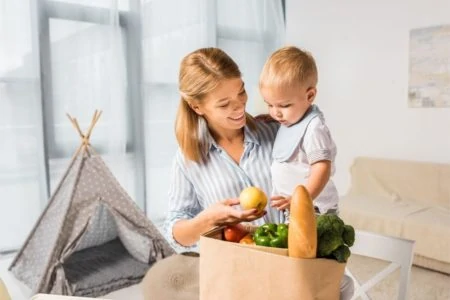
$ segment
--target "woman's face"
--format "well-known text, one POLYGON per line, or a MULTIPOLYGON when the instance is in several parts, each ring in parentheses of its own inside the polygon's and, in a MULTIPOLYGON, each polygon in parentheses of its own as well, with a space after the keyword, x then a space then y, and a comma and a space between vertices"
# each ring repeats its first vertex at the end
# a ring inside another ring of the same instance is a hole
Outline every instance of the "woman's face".
POLYGON ((245 126, 246 122, 245 108, 248 97, 241 78, 234 79, 228 79, 221 82, 216 89, 207 95, 203 101, 193 108, 197 113, 205 118, 210 128, 217 133, 227 132, 225 131, 240 129, 245 126))

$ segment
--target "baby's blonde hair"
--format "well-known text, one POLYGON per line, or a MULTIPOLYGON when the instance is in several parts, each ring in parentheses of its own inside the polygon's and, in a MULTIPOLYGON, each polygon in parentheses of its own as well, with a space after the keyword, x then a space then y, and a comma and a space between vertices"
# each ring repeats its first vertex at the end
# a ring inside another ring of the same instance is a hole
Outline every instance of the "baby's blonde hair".
POLYGON ((310 53, 293 46, 288 46, 275 51, 268 59, 265 64, 261 73, 259 84, 260 88, 271 88, 280 89, 289 88, 300 85, 306 85, 307 88, 317 86, 318 74, 316 64, 314 59, 310 53))

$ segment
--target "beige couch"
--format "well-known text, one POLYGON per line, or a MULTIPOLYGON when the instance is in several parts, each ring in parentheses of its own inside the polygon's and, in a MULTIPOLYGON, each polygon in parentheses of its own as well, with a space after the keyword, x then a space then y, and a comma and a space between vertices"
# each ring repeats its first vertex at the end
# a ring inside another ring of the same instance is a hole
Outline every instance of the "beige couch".
POLYGON ((450 165, 442 164, 358 157, 351 167, 351 187, 349 191, 341 200, 340 205, 341 217, 356 228, 408 239, 416 240, 414 264, 442 272, 450 274, 450 165))

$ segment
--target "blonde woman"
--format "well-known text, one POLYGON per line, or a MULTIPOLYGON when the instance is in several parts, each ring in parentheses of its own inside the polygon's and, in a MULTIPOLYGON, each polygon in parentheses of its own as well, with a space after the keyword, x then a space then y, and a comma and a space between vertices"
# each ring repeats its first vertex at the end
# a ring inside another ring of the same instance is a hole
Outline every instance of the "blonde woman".
POLYGON ((270 170, 272 145, 275 137, 278 124, 255 121, 246 111, 247 95, 240 71, 236 63, 222 50, 215 48, 203 48, 188 54, 181 62, 179 77, 179 90, 181 97, 175 124, 176 136, 179 148, 173 163, 171 187, 169 193, 169 210, 166 222, 167 238, 174 248, 182 252, 195 248, 201 234, 218 225, 234 224, 240 222, 252 222, 256 225, 280 221, 280 212, 267 206, 266 211, 240 210, 238 197, 241 190, 248 186, 257 186, 270 196, 271 186, 270 170))

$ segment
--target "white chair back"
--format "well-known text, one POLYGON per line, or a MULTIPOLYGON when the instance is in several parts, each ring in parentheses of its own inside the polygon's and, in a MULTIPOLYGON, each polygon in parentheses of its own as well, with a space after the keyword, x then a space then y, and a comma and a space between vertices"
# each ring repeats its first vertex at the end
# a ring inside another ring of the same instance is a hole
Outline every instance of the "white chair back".
POLYGON ((353 254, 369 257, 391 262, 391 264, 368 280, 364 283, 360 283, 347 267, 346 272, 354 280, 355 292, 352 300, 360 297, 365 300, 371 300, 367 293, 372 287, 396 270, 400 267, 400 276, 398 294, 398 300, 402 300, 407 299, 408 288, 413 257, 413 253, 414 241, 404 239, 395 237, 387 236, 365 231, 356 230, 355 235, 355 243, 350 249, 353 254))

